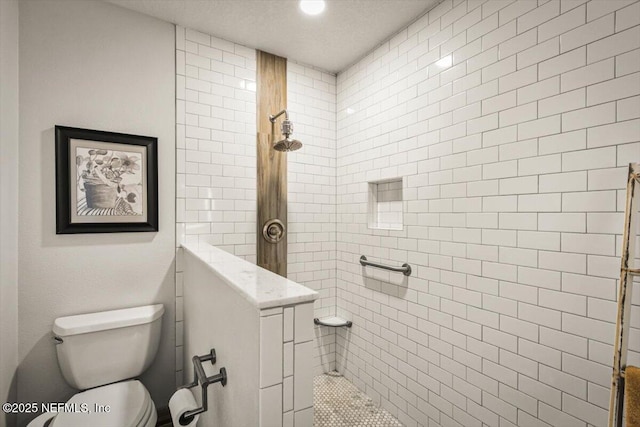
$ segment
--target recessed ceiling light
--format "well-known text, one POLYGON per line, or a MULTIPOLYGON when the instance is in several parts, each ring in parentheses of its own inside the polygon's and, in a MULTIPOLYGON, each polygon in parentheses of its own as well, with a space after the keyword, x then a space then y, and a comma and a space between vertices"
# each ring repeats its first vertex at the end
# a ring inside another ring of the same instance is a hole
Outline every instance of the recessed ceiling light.
POLYGON ((317 15, 323 12, 325 8, 325 0, 300 0, 299 6, 301 10, 305 13, 309 15, 317 15))

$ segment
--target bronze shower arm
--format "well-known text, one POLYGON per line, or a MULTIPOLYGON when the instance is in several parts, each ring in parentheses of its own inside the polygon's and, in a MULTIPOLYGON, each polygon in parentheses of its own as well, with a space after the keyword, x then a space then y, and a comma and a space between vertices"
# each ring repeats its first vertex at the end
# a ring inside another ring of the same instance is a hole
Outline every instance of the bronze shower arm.
POLYGON ((276 119, 283 114, 285 114, 285 119, 287 120, 290 118, 286 109, 284 109, 278 113, 274 115, 270 115, 268 119, 272 122, 270 123, 275 123, 276 119))

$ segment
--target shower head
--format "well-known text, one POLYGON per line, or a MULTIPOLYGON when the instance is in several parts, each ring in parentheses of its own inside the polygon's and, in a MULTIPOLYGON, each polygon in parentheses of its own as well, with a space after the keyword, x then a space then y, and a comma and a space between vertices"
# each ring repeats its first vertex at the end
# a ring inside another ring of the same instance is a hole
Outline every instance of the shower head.
POLYGON ((281 132, 285 138, 277 142, 273 146, 274 150, 282 152, 286 152, 298 150, 303 146, 301 142, 290 137, 293 132, 293 123, 289 119, 288 113, 286 109, 277 114, 269 116, 269 120, 274 123, 278 117, 284 113, 285 117, 281 124, 281 132))
POLYGON ((299 149, 302 147, 302 143, 298 140, 293 139, 287 136, 286 138, 274 144, 273 148, 277 151, 284 152, 294 151, 299 149))

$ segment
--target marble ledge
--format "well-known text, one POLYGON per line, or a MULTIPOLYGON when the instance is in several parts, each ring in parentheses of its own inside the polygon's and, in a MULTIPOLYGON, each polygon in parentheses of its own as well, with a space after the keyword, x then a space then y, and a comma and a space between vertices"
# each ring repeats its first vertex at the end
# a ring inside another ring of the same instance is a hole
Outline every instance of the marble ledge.
POLYGON ((182 244, 183 249, 208 266, 213 273, 260 310, 314 301, 319 297, 318 293, 304 286, 249 262, 212 245, 182 244))

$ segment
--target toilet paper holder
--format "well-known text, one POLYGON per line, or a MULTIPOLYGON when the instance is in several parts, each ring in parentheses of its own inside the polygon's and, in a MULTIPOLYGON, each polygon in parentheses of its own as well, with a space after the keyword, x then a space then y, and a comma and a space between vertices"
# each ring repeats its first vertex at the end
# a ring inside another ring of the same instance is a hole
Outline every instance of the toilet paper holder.
POLYGON ((217 361, 215 349, 211 349, 209 354, 202 356, 193 356, 192 361, 194 369, 194 381, 188 384, 183 385, 178 389, 191 388, 200 385, 201 387, 202 399, 202 406, 198 408, 185 412, 179 419, 180 425, 186 426, 193 420, 196 415, 206 412, 208 408, 208 400, 207 389, 209 385, 220 382, 225 387, 227 383, 227 373, 225 367, 221 368, 218 374, 208 377, 205 373, 202 364, 202 362, 210 361, 213 366, 217 361))

